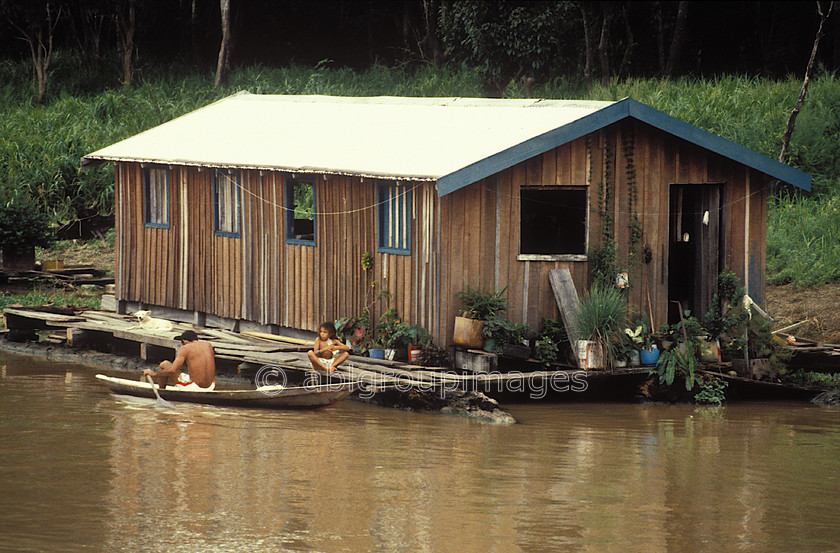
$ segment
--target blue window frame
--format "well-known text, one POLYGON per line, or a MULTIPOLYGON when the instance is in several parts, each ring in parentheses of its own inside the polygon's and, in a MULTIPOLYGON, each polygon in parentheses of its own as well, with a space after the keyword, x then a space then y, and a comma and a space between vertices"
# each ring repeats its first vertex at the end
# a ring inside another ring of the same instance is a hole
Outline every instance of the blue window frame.
POLYGON ((157 167, 148 167, 143 169, 145 214, 145 227, 170 229, 169 184, 169 176, 167 168, 157 167))
POLYGON ((411 255, 411 189, 401 183, 380 183, 377 188, 378 238, 378 252, 411 255))
POLYGON ((214 231, 216 235, 240 238, 241 234, 241 202, 239 182, 239 174, 234 172, 222 170, 214 171, 213 187, 214 209, 214 231))
POLYGON ((316 240, 315 231, 316 227, 315 214, 315 190, 314 181, 308 180, 303 180, 287 177, 285 182, 286 226, 286 243, 293 244, 316 246, 316 240))

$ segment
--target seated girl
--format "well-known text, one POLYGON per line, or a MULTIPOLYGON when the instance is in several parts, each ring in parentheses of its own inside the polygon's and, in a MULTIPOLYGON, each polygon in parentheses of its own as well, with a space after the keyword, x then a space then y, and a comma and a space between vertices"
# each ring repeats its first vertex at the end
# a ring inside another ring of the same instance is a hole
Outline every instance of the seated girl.
POLYGON ((334 372, 337 366, 346 360, 349 356, 350 346, 345 344, 336 336, 336 332, 334 324, 330 322, 325 322, 319 327, 318 336, 315 340, 313 350, 308 351, 308 356, 312 365, 313 369, 329 372, 334 372))

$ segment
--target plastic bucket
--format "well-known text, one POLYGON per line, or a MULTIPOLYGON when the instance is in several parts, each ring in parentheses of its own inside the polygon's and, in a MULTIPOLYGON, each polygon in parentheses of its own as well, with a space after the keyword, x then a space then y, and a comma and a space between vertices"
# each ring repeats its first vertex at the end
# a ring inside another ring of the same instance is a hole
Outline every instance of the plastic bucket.
POLYGON ((421 346, 408 346, 408 360, 411 364, 419 361, 422 350, 421 346))

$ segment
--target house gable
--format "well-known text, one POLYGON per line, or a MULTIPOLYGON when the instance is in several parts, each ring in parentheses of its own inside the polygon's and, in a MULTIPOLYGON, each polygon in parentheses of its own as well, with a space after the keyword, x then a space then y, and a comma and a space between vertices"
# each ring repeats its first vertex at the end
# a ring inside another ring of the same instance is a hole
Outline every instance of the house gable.
POLYGON ((646 123, 667 133, 730 159, 772 177, 807 191, 811 189, 811 178, 808 174, 673 117, 630 98, 626 98, 588 115, 455 171, 438 179, 438 193, 443 196, 502 170, 627 118, 633 118, 646 123))

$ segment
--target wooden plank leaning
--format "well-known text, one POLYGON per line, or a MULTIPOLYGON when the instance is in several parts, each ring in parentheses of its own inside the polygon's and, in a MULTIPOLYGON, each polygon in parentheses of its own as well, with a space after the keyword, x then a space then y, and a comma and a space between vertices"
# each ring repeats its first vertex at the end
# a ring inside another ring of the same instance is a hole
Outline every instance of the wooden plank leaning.
MULTIPOLYGON (((579 338, 577 328, 577 318, 579 306, 579 299, 570 272, 567 268, 550 270, 549 275, 549 280, 568 336, 574 351, 579 338)), ((574 355, 575 362, 579 364, 578 355, 574 355)))

